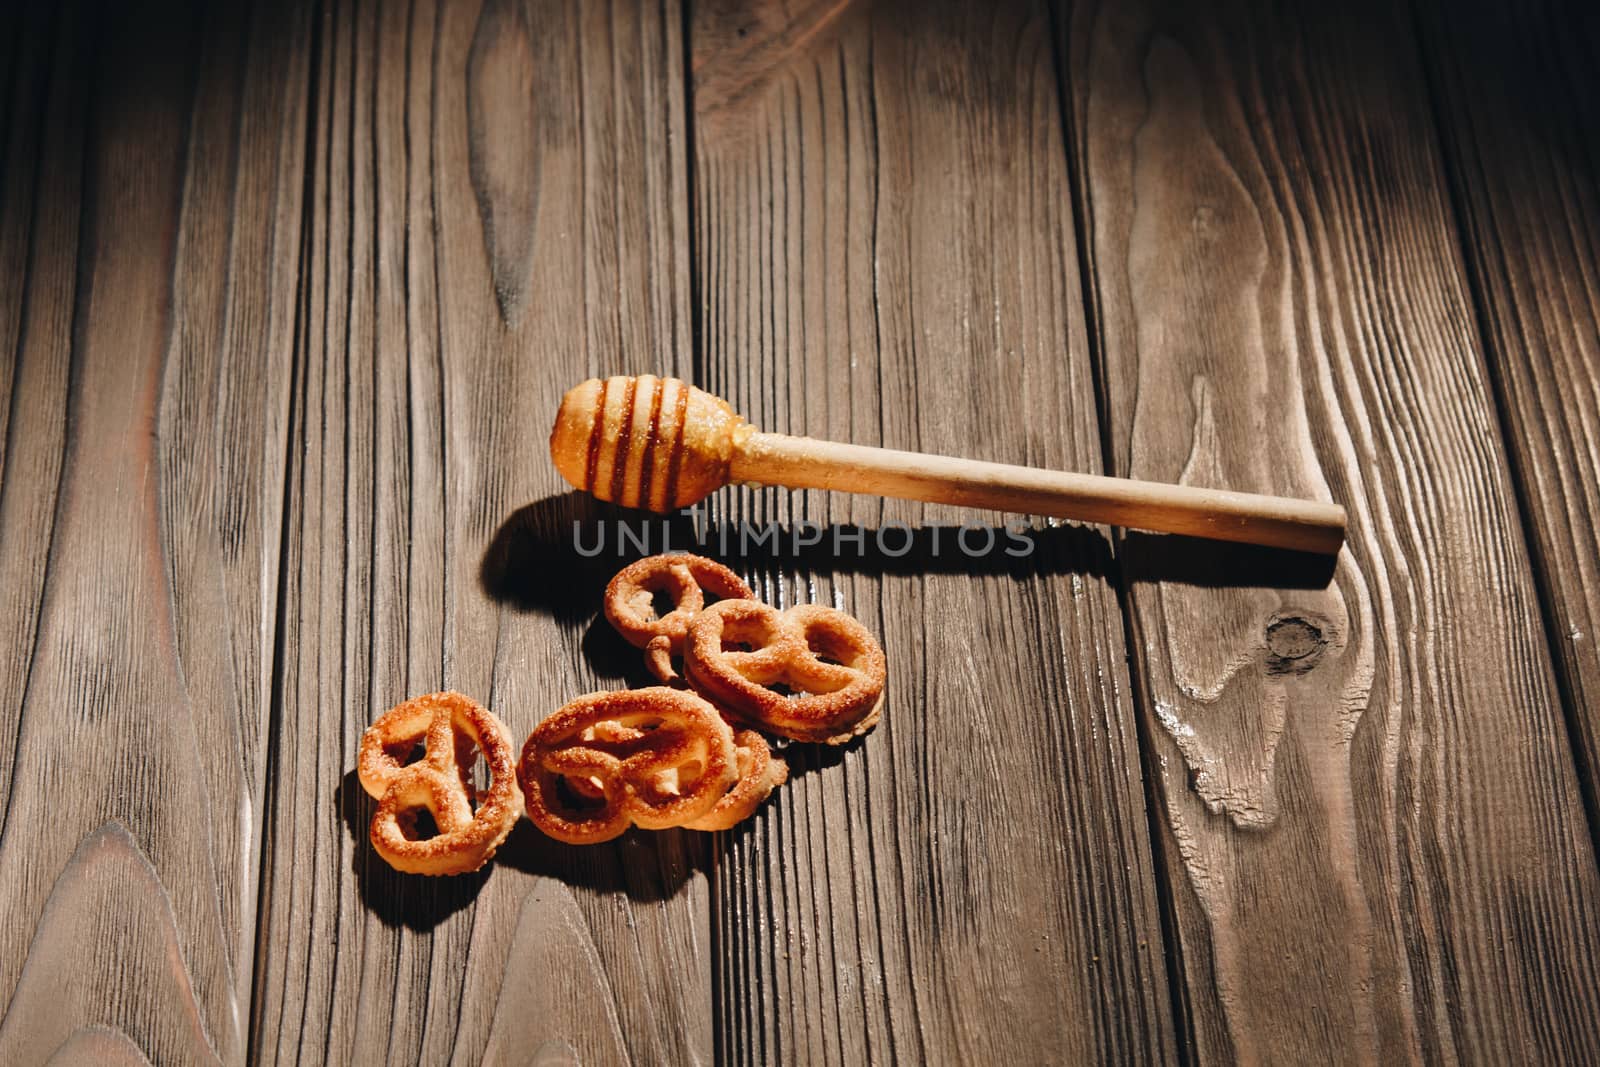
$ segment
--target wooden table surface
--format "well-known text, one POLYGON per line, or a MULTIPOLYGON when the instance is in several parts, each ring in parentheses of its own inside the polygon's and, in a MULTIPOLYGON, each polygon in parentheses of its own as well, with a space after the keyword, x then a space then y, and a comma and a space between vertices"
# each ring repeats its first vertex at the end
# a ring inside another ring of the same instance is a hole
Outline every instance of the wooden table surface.
POLYGON ((1600 746, 1600 31, 1593 5, 1382 3, 586 3, 552 0, 79 4, 70 0, 0 15, 0 737, 0 1062, 614 1063, 1591 1062, 1600 1054, 1600 903, 1595 775, 1600 746), (395 874, 371 853, 353 753, 364 726, 405 696, 451 686, 487 702, 520 737, 573 695, 641 681, 637 659, 595 615, 617 548, 590 559, 577 538, 652 524, 568 492, 545 454, 557 398, 588 375, 666 371, 724 395, 762 428, 886 446, 1342 502, 1350 541, 1336 562, 1032 519, 1031 555, 952 552, 960 524, 1019 518, 820 493, 724 490, 700 518, 767 600, 841 604, 883 637, 892 676, 883 724, 846 749, 791 746, 792 782, 734 832, 639 832, 591 849, 555 844, 524 823, 480 875, 437 880, 395 874), (740 529, 823 530, 822 547, 737 545, 740 529))

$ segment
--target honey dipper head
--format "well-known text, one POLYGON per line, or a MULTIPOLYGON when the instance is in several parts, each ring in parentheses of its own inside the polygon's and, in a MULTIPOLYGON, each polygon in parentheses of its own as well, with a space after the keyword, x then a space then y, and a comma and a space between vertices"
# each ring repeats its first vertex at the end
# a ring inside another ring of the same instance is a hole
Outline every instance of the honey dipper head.
POLYGON ((677 379, 646 376, 591 379, 568 391, 562 401, 550 439, 551 457, 567 482, 606 501, 667 513, 694 503, 726 484, 736 431, 745 423, 725 401, 677 379))

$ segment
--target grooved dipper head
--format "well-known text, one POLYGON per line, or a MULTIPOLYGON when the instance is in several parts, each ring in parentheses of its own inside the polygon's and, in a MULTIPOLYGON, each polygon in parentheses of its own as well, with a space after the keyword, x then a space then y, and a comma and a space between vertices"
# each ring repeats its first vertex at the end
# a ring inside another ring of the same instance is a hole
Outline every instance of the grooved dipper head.
POLYGON ((606 501, 668 513, 697 502, 727 482, 736 431, 746 424, 725 401, 677 379, 648 376, 590 379, 568 391, 562 401, 550 439, 551 457, 567 482, 606 501))

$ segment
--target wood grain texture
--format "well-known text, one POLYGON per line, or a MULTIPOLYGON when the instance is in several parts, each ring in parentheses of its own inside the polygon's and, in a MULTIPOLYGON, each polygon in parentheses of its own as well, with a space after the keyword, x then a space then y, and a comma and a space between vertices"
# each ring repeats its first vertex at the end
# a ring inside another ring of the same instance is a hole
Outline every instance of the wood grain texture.
POLYGON ((0 685, 5 753, 0 758, 0 895, 8 902, 0 922, 0 1061, 242 1062, 246 1051, 276 598, 306 94, 304 8, 205 7, 160 3, 25 11, 11 37, 0 265, 7 364, 4 467, 0 479, 0 685))
MULTIPOLYGON (((844 751, 790 745, 791 781, 753 822, 719 841, 714 883, 718 1058, 727 1062, 1159 1062, 1175 1055, 1120 620, 1104 534, 1081 527, 1041 528, 1032 558, 1006 557, 1007 539, 976 560, 960 552, 958 523, 1003 517, 892 501, 767 490, 716 497, 709 513, 718 532, 779 522, 784 548, 747 546, 741 562, 769 602, 823 601, 845 608, 883 637, 891 671, 884 723, 844 751), (895 522, 920 524, 913 555, 901 556, 895 522), (792 542, 816 534, 822 544, 796 557, 792 542)), ((784 5, 697 4, 691 26, 694 73, 696 272, 704 309, 701 384, 770 431, 1088 471, 1101 462, 1047 20, 1030 5, 784 5)))
POLYGON ((1419 30, 1493 375, 1499 387, 1514 468, 1519 476, 1558 669, 1568 695, 1574 734, 1590 784, 1590 821, 1596 817, 1595 775, 1600 766, 1600 494, 1600 148, 1600 88, 1592 67, 1600 46, 1600 14, 1591 7, 1567 3, 1439 5, 1419 2, 1419 30))
POLYGON ((705 838, 688 832, 638 834, 589 850, 562 846, 522 825, 483 873, 446 880, 399 876, 373 854, 365 838, 374 807, 352 775, 359 734, 387 706, 448 685, 488 703, 520 743, 535 723, 575 695, 619 684, 585 649, 606 576, 585 570, 570 546, 572 521, 597 514, 567 493, 545 454, 550 420, 566 387, 596 373, 674 369, 689 346, 682 14, 674 7, 490 0, 483 4, 332 5, 321 25, 310 155, 310 216, 287 531, 283 692, 266 869, 254 1046, 262 1062, 562 1062, 708 1063, 713 1053, 705 838))
POLYGON ((1355 8, 1239 3, 937 3, 647 4, 541 0, 200 4, 0 5, 0 737, 0 1063, 497 1062, 1585 1061, 1600 1044, 1600 883, 1579 783, 1597 764, 1600 392, 1593 15, 1574 6, 1355 8), (730 490, 711 502, 709 543, 780 606, 811 599, 846 607, 884 637, 892 671, 885 723, 846 750, 789 746, 792 779, 751 822, 728 834, 637 833, 601 848, 569 849, 519 827, 486 873, 447 881, 396 876, 366 846, 372 807, 351 773, 360 730, 394 701, 448 684, 489 702, 520 738, 556 704, 589 689, 642 683, 640 659, 595 618, 624 514, 568 492, 544 457, 548 420, 563 390, 587 375, 672 372, 725 395, 764 429, 1012 462, 1336 500, 1350 507, 1352 541, 1330 576, 1305 558, 1121 535, 1040 522, 1030 557, 964 553, 958 522, 1002 516, 814 493, 730 490), (774 520, 784 545, 738 539, 774 520))
POLYGON ((1416 50, 1407 18, 1375 8, 1077 4, 1060 18, 1071 89, 1071 119, 1105 367, 1109 438, 1116 473, 1237 489, 1331 496, 1351 510, 1350 542, 1328 588, 1287 589, 1263 556, 1224 554, 1195 569, 1198 585, 1159 580, 1160 541, 1124 539, 1137 657, 1178 927, 1187 1026, 1200 1061, 1584 1059, 1600 1039, 1600 890, 1448 202, 1416 50), (1208 588, 1253 570, 1264 588, 1208 588))

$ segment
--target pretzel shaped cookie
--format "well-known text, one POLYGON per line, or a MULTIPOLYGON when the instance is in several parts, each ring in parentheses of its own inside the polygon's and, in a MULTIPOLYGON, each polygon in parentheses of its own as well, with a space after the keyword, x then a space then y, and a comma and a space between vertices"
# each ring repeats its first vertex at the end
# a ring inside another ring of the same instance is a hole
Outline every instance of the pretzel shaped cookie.
POLYGON ((691 621, 684 649, 685 674, 691 685, 729 713, 766 731, 799 740, 841 744, 871 728, 878 721, 886 678, 886 660, 882 648, 866 628, 845 613, 820 605, 798 605, 782 612, 758 601, 729 599, 706 608, 691 621))
POLYGON ((517 771, 529 817, 545 834, 572 844, 598 843, 620 836, 631 824, 654 830, 683 825, 708 815, 740 780, 733 731, 712 706, 693 692, 663 686, 636 690, 592 693, 570 702, 536 726, 524 746, 517 771))
POLYGON ((788 765, 781 759, 773 756, 765 740, 755 730, 741 729, 734 732, 738 772, 738 777, 726 793, 705 815, 684 824, 687 828, 705 831, 725 830, 748 818, 771 793, 788 779, 788 765))
POLYGON ((726 566, 704 557, 686 554, 662 554, 638 560, 615 575, 606 588, 603 612, 616 630, 634 646, 645 650, 647 667, 656 678, 670 684, 680 679, 672 663, 673 656, 681 656, 689 621, 704 608, 706 591, 720 598, 747 599, 755 595, 742 579, 726 566), (672 611, 658 616, 653 601, 658 592, 668 593, 674 604, 672 611))
POLYGON ((479 870, 505 839, 518 818, 518 796, 511 744, 505 726, 488 710, 457 692, 440 692, 413 698, 389 710, 363 733, 358 760, 358 776, 364 789, 380 802, 369 832, 374 849, 396 870, 437 876, 479 870), (472 783, 472 766, 480 749, 491 773, 491 784, 480 796, 472 783), (439 830, 435 836, 419 840, 416 831, 417 815, 426 808, 439 830), (421 740, 426 751, 420 762, 405 762, 421 740))

